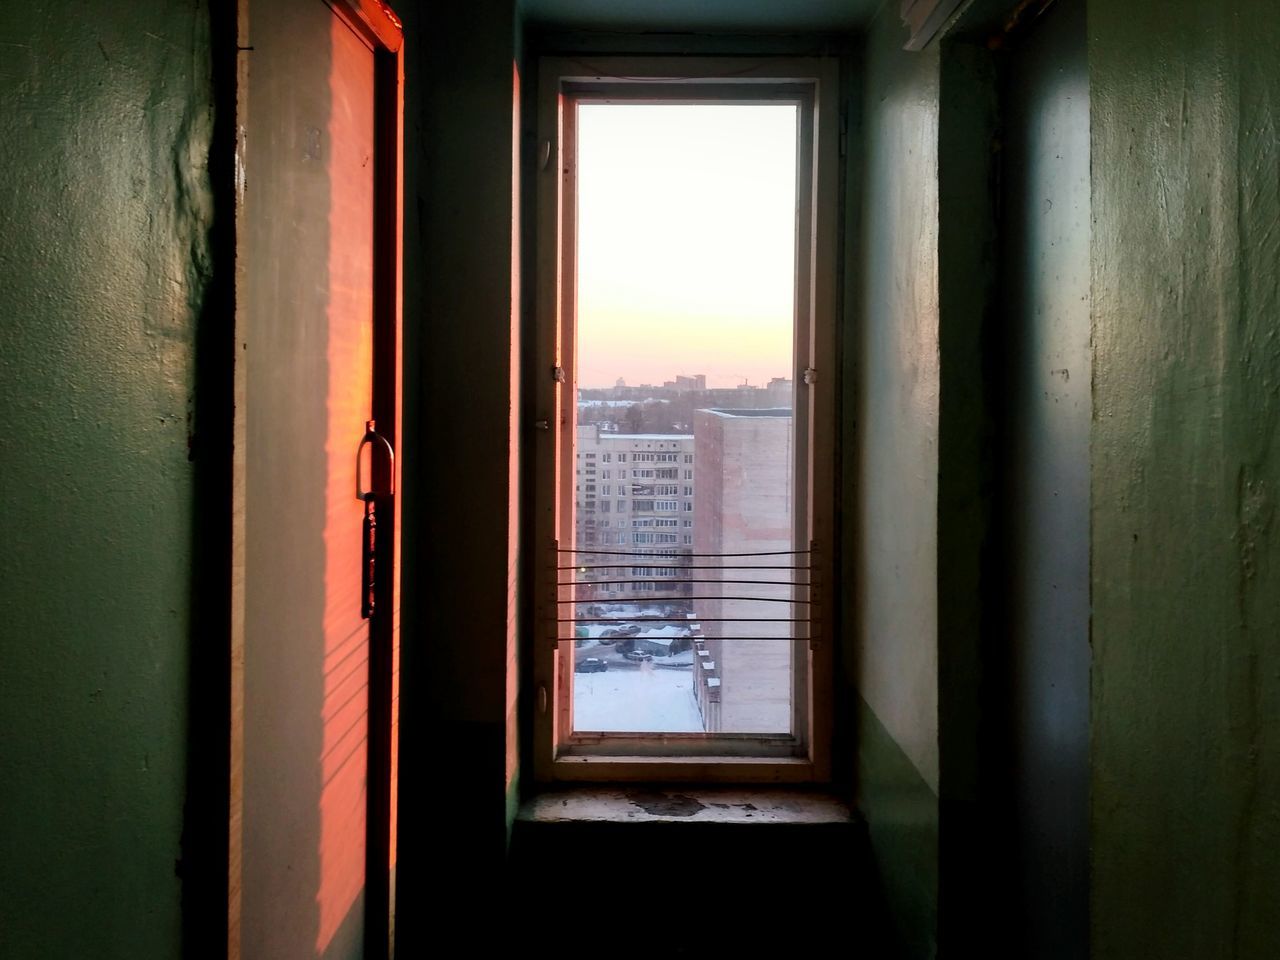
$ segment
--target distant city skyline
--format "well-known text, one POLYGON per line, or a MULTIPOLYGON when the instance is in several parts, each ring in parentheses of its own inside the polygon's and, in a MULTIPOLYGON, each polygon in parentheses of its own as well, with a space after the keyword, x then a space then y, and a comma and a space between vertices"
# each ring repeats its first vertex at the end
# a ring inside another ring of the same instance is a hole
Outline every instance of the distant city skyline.
POLYGON ((588 388, 611 387, 620 376, 630 385, 660 385, 680 372, 706 375, 709 388, 767 384, 772 377, 791 377, 793 332, 796 195, 796 107, 782 104, 720 104, 583 104, 578 113, 577 337, 579 385, 588 388))
MULTIPOLYGON (((690 373, 683 372, 669 373, 654 380, 638 380, 633 382, 630 378, 617 376, 600 383, 587 382, 579 376, 578 389, 598 390, 618 387, 618 380, 625 381, 622 385, 628 388, 646 386, 661 388, 668 382, 674 380, 677 376, 688 377, 703 375, 701 370, 690 373)), ((743 377, 731 377, 720 383, 714 382, 711 376, 707 376, 707 389, 727 389, 743 385, 743 377)), ((791 370, 785 373, 767 376, 760 380, 749 379, 745 385, 758 388, 766 388, 771 380, 778 379, 792 380, 793 376, 791 370)))

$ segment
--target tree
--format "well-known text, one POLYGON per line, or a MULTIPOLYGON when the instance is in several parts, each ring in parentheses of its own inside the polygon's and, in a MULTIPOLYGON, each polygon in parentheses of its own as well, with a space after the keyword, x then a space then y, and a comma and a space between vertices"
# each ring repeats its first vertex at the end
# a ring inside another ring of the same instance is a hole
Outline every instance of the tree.
POLYGON ((643 429, 644 419, 642 406, 638 403, 630 406, 627 411, 625 417, 626 422, 629 433, 636 434, 641 433, 643 429))

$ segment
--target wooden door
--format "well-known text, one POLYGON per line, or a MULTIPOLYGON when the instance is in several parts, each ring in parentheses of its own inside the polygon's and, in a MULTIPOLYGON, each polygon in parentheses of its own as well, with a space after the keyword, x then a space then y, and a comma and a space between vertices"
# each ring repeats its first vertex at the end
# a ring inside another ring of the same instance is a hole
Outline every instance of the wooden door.
POLYGON ((394 450, 398 443, 398 242, 398 30, 380 6, 303 0, 263 0, 242 5, 238 132, 242 196, 238 216, 238 470, 239 658, 233 695, 232 855, 229 953, 249 959, 386 956, 391 809, 390 778, 395 556, 394 450), (368 586, 371 558, 375 585, 371 612, 368 586), (370 507, 377 527, 370 557, 370 507), (358 497, 358 480, 373 499, 358 497))

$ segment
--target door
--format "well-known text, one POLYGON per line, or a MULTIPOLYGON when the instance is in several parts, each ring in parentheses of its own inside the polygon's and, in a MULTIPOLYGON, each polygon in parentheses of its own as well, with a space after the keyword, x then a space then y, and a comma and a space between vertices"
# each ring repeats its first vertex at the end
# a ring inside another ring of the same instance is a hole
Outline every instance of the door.
POLYGON ((360 6, 309 0, 266 0, 242 4, 239 125, 242 195, 237 224, 240 277, 237 290, 239 509, 237 556, 242 562, 239 691, 242 709, 233 711, 233 755, 231 955, 249 958, 340 958, 385 955, 390 811, 390 691, 394 581, 397 318, 395 218, 387 210, 396 201, 396 118, 386 107, 398 99, 398 70, 387 71, 386 23, 360 6))

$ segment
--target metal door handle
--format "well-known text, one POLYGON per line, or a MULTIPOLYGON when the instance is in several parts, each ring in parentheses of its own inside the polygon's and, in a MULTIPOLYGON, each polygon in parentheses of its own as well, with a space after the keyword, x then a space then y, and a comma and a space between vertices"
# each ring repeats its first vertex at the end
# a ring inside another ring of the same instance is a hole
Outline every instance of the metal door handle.
POLYGON ((362 456, 365 446, 371 443, 380 443, 386 450, 389 463, 388 488, 384 495, 393 495, 395 491, 395 454, 391 443, 383 436, 376 431, 376 421, 371 419, 366 422, 366 432, 361 440, 357 450, 356 493, 357 499, 364 502, 370 502, 379 494, 372 490, 366 491, 364 488, 362 466, 362 456))

